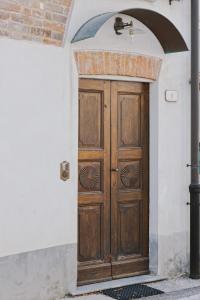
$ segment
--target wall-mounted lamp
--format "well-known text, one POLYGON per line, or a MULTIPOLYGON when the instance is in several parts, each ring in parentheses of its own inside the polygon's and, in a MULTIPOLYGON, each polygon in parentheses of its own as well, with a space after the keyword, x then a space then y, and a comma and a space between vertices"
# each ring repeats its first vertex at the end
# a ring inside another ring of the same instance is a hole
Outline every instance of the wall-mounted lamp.
POLYGON ((133 26, 133 22, 131 21, 130 23, 126 23, 122 21, 124 20, 120 17, 116 17, 114 25, 114 28, 115 32, 117 35, 121 35, 123 33, 119 31, 126 29, 124 28, 132 28, 133 26))
POLYGON ((120 17, 116 17, 114 25, 115 34, 120 35, 124 33, 125 33, 126 29, 128 29, 129 35, 132 39, 134 38, 136 34, 143 34, 145 33, 144 30, 137 28, 136 29, 134 25, 132 20, 128 23, 123 22, 123 19, 120 17))

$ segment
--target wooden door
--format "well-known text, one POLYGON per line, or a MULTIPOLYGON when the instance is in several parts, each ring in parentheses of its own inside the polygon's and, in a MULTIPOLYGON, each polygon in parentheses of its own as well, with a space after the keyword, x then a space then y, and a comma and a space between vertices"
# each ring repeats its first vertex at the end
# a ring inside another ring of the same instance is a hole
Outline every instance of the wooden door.
POLYGON ((148 84, 132 83, 97 80, 89 80, 81 79, 80 83, 79 96, 79 172, 78 185, 79 190, 78 249, 78 284, 84 284, 139 274, 144 274, 148 272, 148 84))
POLYGON ((110 251, 110 159, 110 82, 106 81, 88 80, 80 80, 79 99, 79 181, 79 215, 78 224, 79 228, 78 253, 79 266, 78 275, 78 281, 82 284, 89 282, 95 282, 103 279, 107 280, 111 278, 110 251))
POLYGON ((140 83, 112 82, 111 95, 111 169, 111 238, 112 268, 112 274, 113 278, 142 274, 148 273, 148 214, 148 140, 148 85, 140 83))

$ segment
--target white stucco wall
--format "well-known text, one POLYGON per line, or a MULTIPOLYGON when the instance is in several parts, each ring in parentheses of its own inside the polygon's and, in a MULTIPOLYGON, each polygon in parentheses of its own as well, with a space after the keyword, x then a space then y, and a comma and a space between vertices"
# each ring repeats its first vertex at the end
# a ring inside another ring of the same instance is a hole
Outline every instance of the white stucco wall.
POLYGON ((64 49, 51 46, 43 46, 38 44, 5 39, 0 39, 0 100, 1 104, 0 115, 0 135, 1 139, 0 156, 0 209, 0 256, 58 245, 76 242, 76 203, 73 196, 72 188, 75 184, 72 179, 67 182, 62 182, 59 177, 59 165, 61 161, 66 160, 72 162, 71 153, 72 148, 71 95, 71 72, 71 52, 68 45, 64 49))
POLYGON ((176 271, 181 273, 183 270, 188 271, 189 239, 189 208, 186 204, 189 200, 190 169, 185 167, 190 159, 190 86, 189 82, 190 78, 189 60, 190 58, 189 53, 168 55, 163 64, 159 82, 159 107, 158 138, 159 142, 158 159, 158 232, 159 272, 174 275, 176 271), (178 91, 178 101, 175 103, 167 103, 164 99, 166 89, 178 91))
MULTIPOLYGON (((171 7, 167 1, 159 0, 154 2, 145 0, 104 0, 98 1, 84 0, 84 10, 82 0, 76 0, 68 33, 65 48, 57 48, 53 46, 44 46, 33 43, 4 39, 0 39, 0 135, 1 139, 0 158, 0 202, 1 206, 0 215, 0 256, 65 244, 77 243, 77 123, 78 119, 77 106, 78 75, 72 59, 72 48, 70 42, 75 33, 82 24, 90 18, 103 12, 116 11, 128 8, 141 7, 155 10, 163 14, 176 24, 188 44, 190 40, 189 19, 189 1, 183 0, 174 3, 171 7), (65 183, 59 180, 59 163, 64 160, 68 160, 71 164, 71 179, 65 183)), ((133 44, 133 52, 156 55, 164 58, 161 74, 158 82, 151 85, 151 103, 150 126, 151 130, 150 161, 151 170, 150 175, 151 188, 150 193, 150 215, 154 216, 150 221, 151 255, 157 255, 158 269, 160 274, 186 270, 188 249, 189 209, 186 205, 188 199, 189 171, 185 166, 190 161, 189 144, 190 80, 189 61, 189 53, 171 54, 163 56, 163 52, 155 36, 137 21, 137 27, 144 29, 146 33, 142 35, 138 35, 133 43, 123 39, 117 43, 115 35, 111 31, 111 24, 114 20, 109 20, 98 34, 96 38, 74 45, 73 48, 86 49, 102 49, 101 40, 105 37, 104 48, 123 51, 125 42, 127 52, 132 52, 133 44), (177 90, 179 97, 177 103, 167 103, 164 98, 166 89, 177 90)), ((152 268, 156 272, 155 262, 152 268)))

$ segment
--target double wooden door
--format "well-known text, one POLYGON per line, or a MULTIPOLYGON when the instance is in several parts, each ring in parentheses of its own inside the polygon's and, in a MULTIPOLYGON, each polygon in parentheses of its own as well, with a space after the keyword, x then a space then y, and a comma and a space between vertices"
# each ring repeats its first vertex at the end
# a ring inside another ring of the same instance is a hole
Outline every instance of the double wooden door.
POLYGON ((78 178, 79 199, 78 236, 78 285, 83 284, 148 273, 148 195, 148 138, 149 124, 148 119, 149 115, 148 110, 148 84, 127 82, 81 79, 79 85, 79 155, 78 178))

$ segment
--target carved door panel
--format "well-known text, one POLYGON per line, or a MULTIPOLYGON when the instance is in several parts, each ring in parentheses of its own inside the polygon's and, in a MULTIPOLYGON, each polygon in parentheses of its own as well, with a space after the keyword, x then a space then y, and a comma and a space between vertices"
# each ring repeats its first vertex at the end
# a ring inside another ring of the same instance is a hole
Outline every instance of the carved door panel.
POLYGON ((99 80, 80 80, 79 89, 79 176, 78 180, 79 198, 79 211, 78 224, 79 228, 78 253, 78 259, 79 263, 78 272, 78 280, 79 284, 109 279, 111 278, 110 249, 110 82, 99 80))
POLYGON ((78 283, 82 284, 95 282, 139 274, 148 273, 148 84, 81 79, 79 86, 79 174, 78 180, 79 198, 78 238, 78 283))
POLYGON ((117 278, 137 274, 147 274, 149 265, 148 260, 148 84, 123 82, 112 82, 111 87, 111 150, 111 164, 112 168, 111 179, 111 237, 112 267, 112 274, 113 278, 117 278))

